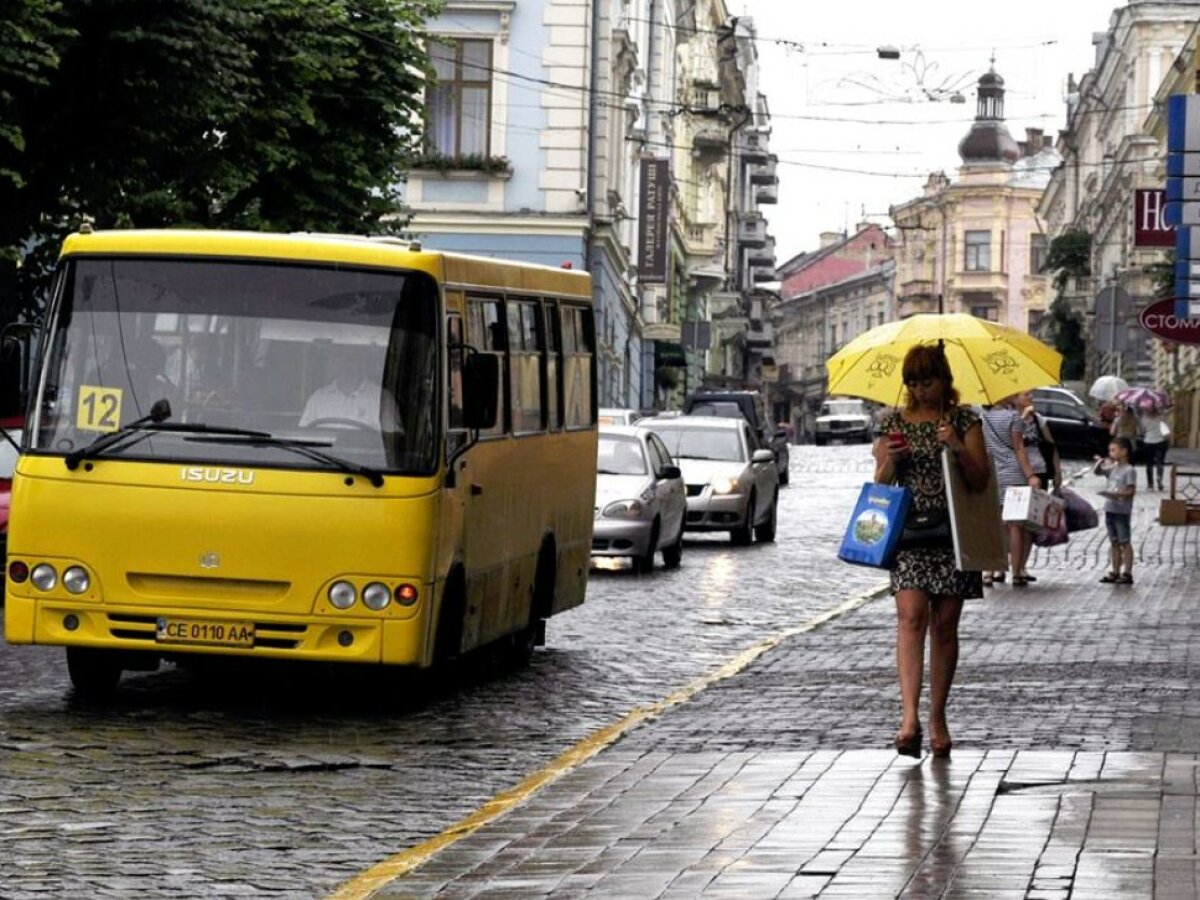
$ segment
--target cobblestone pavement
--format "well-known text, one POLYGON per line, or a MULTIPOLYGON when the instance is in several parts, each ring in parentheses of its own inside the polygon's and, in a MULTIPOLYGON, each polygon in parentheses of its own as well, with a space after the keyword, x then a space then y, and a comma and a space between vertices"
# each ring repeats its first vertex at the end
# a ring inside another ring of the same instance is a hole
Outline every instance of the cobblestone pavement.
MULTIPOLYGON (((1145 492, 1136 504, 1137 584, 1117 587, 1097 583, 1104 569, 1102 527, 1037 557, 1037 583, 1025 589, 995 588, 963 613, 961 662, 949 713, 955 744, 952 760, 903 759, 887 748, 898 722, 891 600, 881 599, 814 632, 793 637, 740 673, 666 713, 530 799, 524 806, 470 835, 382 891, 378 896, 507 897, 807 897, 1088 898, 1197 897, 1198 879, 1196 751, 1200 744, 1200 687, 1193 676, 1200 661, 1200 527, 1162 528, 1153 521, 1159 495, 1145 492)), ((1093 497, 1099 480, 1082 478, 1080 488, 1093 497)))
POLYGON ((737 549, 716 538, 688 542, 681 570, 638 577, 627 568, 595 570, 585 605, 550 622, 548 647, 523 671, 424 687, 375 672, 242 668, 217 679, 175 670, 126 677, 118 701, 110 708, 87 710, 71 704, 61 649, 0 646, 0 894, 3 898, 168 896, 319 896, 374 862, 445 828, 597 728, 684 685, 765 636, 795 625, 880 582, 879 573, 832 563, 852 498, 871 470, 866 447, 794 448, 793 486, 783 491, 778 543, 737 549))

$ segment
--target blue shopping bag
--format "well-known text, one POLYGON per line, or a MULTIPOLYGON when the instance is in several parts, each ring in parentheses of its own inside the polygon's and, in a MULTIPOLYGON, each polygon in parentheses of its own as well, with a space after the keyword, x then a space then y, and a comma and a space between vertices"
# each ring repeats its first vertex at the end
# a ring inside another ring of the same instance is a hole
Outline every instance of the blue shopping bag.
POLYGON ((838 555, 839 559, 849 563, 888 569, 892 565, 911 501, 911 494, 907 488, 867 482, 863 487, 847 528, 838 555))

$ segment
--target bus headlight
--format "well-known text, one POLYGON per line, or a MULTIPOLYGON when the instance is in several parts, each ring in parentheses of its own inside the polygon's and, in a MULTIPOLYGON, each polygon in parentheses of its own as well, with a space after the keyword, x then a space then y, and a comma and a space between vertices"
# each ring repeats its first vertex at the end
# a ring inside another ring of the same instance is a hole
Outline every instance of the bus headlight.
POLYGON ((50 591, 56 586, 58 578, 57 573, 53 566, 43 563, 34 567, 31 574, 30 579, 33 585, 41 591, 50 591))
POLYGON ((353 585, 344 581, 338 581, 331 585, 328 592, 328 598, 331 605, 340 610, 346 610, 353 606, 357 598, 357 592, 353 585))
POLYGON ((78 595, 86 592, 90 587, 90 579, 86 570, 79 566, 72 566, 63 573, 63 585, 69 593, 78 595))
POLYGON ((643 505, 637 500, 621 500, 609 504, 605 507, 602 514, 604 517, 621 518, 639 518, 643 512, 643 505))
POLYGON ((363 593, 363 603, 370 609, 376 611, 383 610, 391 602, 391 591, 386 585, 376 582, 367 585, 363 593))

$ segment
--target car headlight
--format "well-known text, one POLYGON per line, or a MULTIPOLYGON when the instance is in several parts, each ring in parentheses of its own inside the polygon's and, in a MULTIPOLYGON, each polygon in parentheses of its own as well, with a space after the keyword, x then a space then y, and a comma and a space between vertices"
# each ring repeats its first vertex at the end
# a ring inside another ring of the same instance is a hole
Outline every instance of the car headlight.
POLYGON ((712 485, 714 493, 719 494, 728 494, 733 493, 738 489, 739 483, 738 479, 730 478, 713 480, 712 485))
POLYGON ((644 511, 641 501, 631 499, 618 501, 608 504, 603 510, 602 515, 606 517, 619 518, 640 518, 644 511))
POLYGON ((356 588, 348 582, 338 581, 331 585, 328 591, 328 598, 331 605, 340 610, 345 610, 353 606, 357 598, 356 588))

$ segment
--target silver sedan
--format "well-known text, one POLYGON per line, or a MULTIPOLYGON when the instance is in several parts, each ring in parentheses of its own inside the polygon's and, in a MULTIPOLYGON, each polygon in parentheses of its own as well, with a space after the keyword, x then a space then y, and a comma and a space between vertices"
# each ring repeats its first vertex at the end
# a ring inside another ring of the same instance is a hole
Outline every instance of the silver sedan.
POLYGON ((687 494, 687 530, 692 531, 728 531, 734 544, 749 544, 755 539, 764 542, 774 542, 776 533, 779 481, 774 452, 759 445, 747 423, 728 417, 686 416, 642 420, 645 426, 660 436, 679 465, 685 478, 687 494))
POLYGON ((681 564, 683 535, 687 504, 682 476, 659 437, 639 427, 612 426, 599 428, 595 514, 592 549, 593 556, 631 557, 638 571, 649 572, 653 569, 656 553, 661 550, 665 567, 674 568, 681 564))

